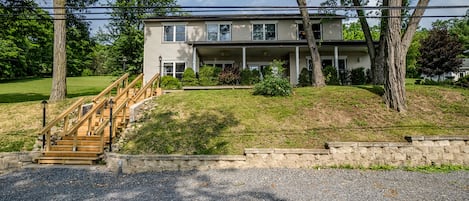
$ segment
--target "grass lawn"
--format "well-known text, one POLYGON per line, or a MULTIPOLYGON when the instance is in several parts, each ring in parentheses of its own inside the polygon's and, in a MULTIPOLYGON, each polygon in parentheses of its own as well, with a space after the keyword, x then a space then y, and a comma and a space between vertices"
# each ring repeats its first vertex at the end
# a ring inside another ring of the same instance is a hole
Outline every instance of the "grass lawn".
MULTIPOLYGON (((52 81, 49 77, 42 79, 34 79, 18 80, 6 82, 0 82, 0 111, 2 111, 0 118, 0 152, 11 151, 31 150, 35 141, 38 132, 42 125, 42 109, 41 100, 48 100, 52 81)), ((93 95, 97 94, 113 82, 116 77, 106 76, 97 76, 95 77, 77 77, 67 78, 68 91, 67 100, 58 103, 48 104, 47 109, 48 120, 57 115, 79 98, 77 96, 86 96, 90 101, 93 95)))
POLYGON ((126 136, 127 140, 121 152, 135 154, 145 153, 158 154, 242 154, 244 148, 323 148, 326 141, 404 141, 403 137, 409 135, 469 135, 469 90, 435 86, 413 85, 413 81, 409 80, 407 86, 408 111, 402 114, 387 109, 381 99, 382 87, 364 86, 330 86, 322 88, 297 88, 294 95, 290 97, 273 97, 253 96, 251 90, 232 90, 190 91, 165 95, 155 101, 157 106, 147 115, 145 121, 137 129, 126 136))

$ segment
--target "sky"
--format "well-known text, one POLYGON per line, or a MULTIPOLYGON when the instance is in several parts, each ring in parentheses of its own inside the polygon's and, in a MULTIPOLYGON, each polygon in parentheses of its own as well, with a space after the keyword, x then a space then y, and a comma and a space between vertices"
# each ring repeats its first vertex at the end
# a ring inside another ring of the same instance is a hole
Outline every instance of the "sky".
MULTIPOLYGON (((181 6, 297 6, 296 0, 177 0, 177 4, 181 6)), ((428 9, 425 11, 425 15, 466 15, 466 8, 459 8, 457 9, 428 9)), ((469 5, 469 0, 431 0, 428 6, 441 6, 464 5, 469 5)), ((108 22, 103 20, 98 21, 91 21, 92 34, 96 33, 100 27, 105 31, 105 26, 108 22)), ((439 18, 423 18, 419 25, 425 28, 431 28, 431 23, 439 18)), ((308 6, 320 6, 318 5, 325 0, 307 0, 308 6)), ((52 6, 53 0, 35 0, 41 5, 52 6)), ((375 5, 377 0, 370 0, 370 6, 375 5)), ((377 20, 372 20, 369 24, 376 24, 377 20)), ((416 4, 417 0, 412 0, 414 6, 416 4)), ((241 12, 240 14, 249 14, 249 12, 241 12)), ((89 17, 103 17, 102 15, 100 16, 86 16, 89 17)), ((107 0, 100 0, 100 2, 105 3, 107 0)), ((217 13, 211 13, 211 14, 223 14, 221 13, 217 13)), ((93 12, 98 12, 98 10, 93 10, 93 12)), ((350 20, 355 21, 358 19, 351 19, 350 20)), ((202 13, 203 14, 210 14, 210 13, 202 13)))

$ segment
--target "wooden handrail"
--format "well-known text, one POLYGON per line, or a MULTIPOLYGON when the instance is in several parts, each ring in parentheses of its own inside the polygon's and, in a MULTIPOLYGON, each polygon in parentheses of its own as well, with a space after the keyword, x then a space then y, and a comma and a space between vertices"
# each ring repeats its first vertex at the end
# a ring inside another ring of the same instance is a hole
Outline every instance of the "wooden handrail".
POLYGON ((71 129, 67 131, 67 135, 68 135, 72 134, 78 130, 81 125, 95 114, 97 110, 102 108, 107 101, 102 101, 95 105, 94 104, 92 109, 86 113, 86 115, 81 118, 71 129))
MULTIPOLYGON (((64 118, 71 113, 77 108, 82 106, 84 102, 84 98, 81 98, 78 100, 66 110, 59 115, 53 120, 47 124, 44 128, 42 128, 39 134, 41 134, 39 135, 45 134, 50 131, 50 129, 58 123, 64 118)), ((65 123, 67 123, 66 121, 65 123)))
POLYGON ((127 86, 118 96, 116 96, 115 100, 119 100, 124 94, 128 94, 126 93, 137 84, 139 80, 143 80, 143 76, 145 75, 141 74, 138 76, 129 84, 127 86))
POLYGON ((128 78, 129 77, 129 73, 126 73, 117 80, 110 85, 94 98, 93 99, 93 100, 91 101, 96 102, 106 95, 107 94, 111 92, 113 88, 114 88, 120 85, 120 84, 123 80, 128 78))
MULTIPOLYGON (((140 89, 138 93, 134 96, 132 101, 135 102, 145 93, 146 93, 146 91, 149 87, 154 86, 154 82, 157 81, 159 81, 160 75, 158 72, 157 74, 154 74, 156 75, 152 77, 152 79, 147 82, 145 86, 140 89)), ((158 86, 158 85, 159 84, 155 85, 158 86)))

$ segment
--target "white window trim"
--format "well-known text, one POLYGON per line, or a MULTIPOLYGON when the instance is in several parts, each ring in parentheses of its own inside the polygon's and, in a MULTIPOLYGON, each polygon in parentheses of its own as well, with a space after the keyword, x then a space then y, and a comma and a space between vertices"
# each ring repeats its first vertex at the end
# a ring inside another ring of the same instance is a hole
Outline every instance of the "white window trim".
MULTIPOLYGON (((311 25, 315 24, 319 24, 320 26, 320 34, 321 38, 319 39, 315 39, 318 40, 322 40, 323 38, 323 24, 319 22, 317 23, 310 22, 312 23, 310 23, 311 25)), ((301 23, 297 23, 296 29, 297 27, 296 32, 297 40, 302 40, 304 39, 300 39, 299 36, 299 24, 303 24, 301 21, 301 23)))
POLYGON ((175 78, 176 78, 176 63, 184 63, 184 69, 183 73, 188 67, 187 66, 187 63, 184 61, 167 60, 163 60, 162 62, 163 68, 163 73, 162 71, 163 76, 167 76, 167 73, 166 75, 164 64, 167 63, 172 63, 173 68, 173 72, 171 76, 175 78))
POLYGON ((268 24, 274 24, 275 26, 275 39, 273 40, 278 40, 278 23, 272 23, 275 22, 279 22, 277 21, 252 21, 251 28, 251 40, 254 41, 268 41, 270 40, 266 40, 265 35, 265 25, 268 24), (263 39, 261 40, 254 40, 254 25, 258 25, 261 24, 263 25, 263 39), (269 22, 267 23, 258 23, 260 22, 269 22))
POLYGON ((232 41, 233 34, 232 27, 233 27, 232 22, 226 21, 228 22, 207 22, 205 23, 206 35, 206 40, 209 41, 208 36, 209 38, 208 27, 207 25, 217 25, 217 40, 215 41, 221 41, 220 38, 220 25, 230 25, 230 39, 226 41, 232 41))
POLYGON ((205 24, 230 24, 231 26, 232 22, 233 21, 211 21, 209 22, 205 22, 205 24))
POLYGON ((187 23, 170 23, 172 24, 166 23, 162 23, 163 27, 162 25, 162 43, 183 43, 187 41, 187 23), (176 26, 180 26, 183 25, 184 27, 184 41, 176 41, 176 26), (165 26, 172 26, 173 28, 173 40, 171 41, 166 41, 165 38, 165 26))

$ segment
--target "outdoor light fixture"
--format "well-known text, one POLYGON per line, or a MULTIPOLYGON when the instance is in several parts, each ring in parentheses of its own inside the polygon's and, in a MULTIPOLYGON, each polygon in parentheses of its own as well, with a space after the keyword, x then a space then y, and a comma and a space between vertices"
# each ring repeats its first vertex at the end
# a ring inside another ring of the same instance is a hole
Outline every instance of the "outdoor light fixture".
POLYGON ((163 59, 161 55, 160 54, 159 59, 160 72, 160 76, 161 76, 163 71, 162 68, 162 59, 163 59))
MULTIPOLYGON (((41 103, 43 107, 43 127, 47 126, 46 125, 46 109, 48 102, 45 100, 44 99, 41 103)), ((45 134, 43 134, 42 139, 42 148, 45 149, 45 134)))

